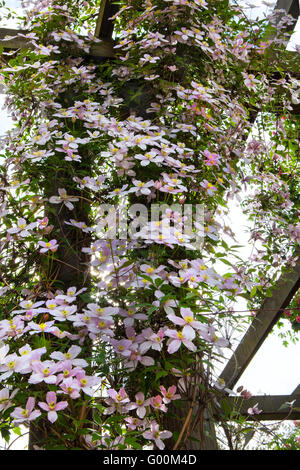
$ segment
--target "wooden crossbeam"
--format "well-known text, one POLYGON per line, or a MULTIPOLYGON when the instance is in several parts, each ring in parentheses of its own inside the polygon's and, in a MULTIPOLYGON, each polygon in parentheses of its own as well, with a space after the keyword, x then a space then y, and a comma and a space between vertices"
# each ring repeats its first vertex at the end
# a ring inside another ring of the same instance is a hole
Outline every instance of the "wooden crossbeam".
POLYGON ((300 420, 300 384, 291 395, 263 395, 253 396, 249 399, 244 399, 241 397, 228 396, 222 400, 224 408, 236 412, 250 420, 257 420, 274 421, 287 419, 292 420, 300 420), (256 405, 262 411, 260 414, 252 415, 248 413, 248 409, 253 407, 256 405), (287 403, 291 403, 294 401, 291 408, 287 403))
MULTIPOLYGON (((290 15, 296 20, 297 20, 300 14, 300 9, 299 0, 277 0, 276 7, 275 5, 275 10, 285 10, 286 13, 290 15)), ((295 25, 291 25, 291 26, 286 29, 290 30, 293 29, 295 25)), ((279 19, 283 16, 279 15, 278 18, 279 19)))
POLYGON ((114 28, 113 21, 109 19, 118 11, 119 5, 112 3, 112 0, 102 0, 101 3, 98 17, 95 31, 95 35, 97 38, 110 39, 112 38, 113 30, 113 26, 114 28))
MULTIPOLYGON (((26 35, 29 32, 24 30, 12 29, 0 28, 0 44, 4 49, 9 50, 29 49, 32 46, 26 37, 14 37, 20 34, 26 35), (13 36, 12 39, 6 39, 7 36, 13 36)), ((114 54, 112 41, 108 39, 102 39, 100 43, 96 43, 92 45, 89 54, 91 57, 100 58, 113 57, 114 54)), ((84 37, 81 38, 84 39, 84 37)))
MULTIPOLYGON (((292 270, 282 275, 273 290, 271 297, 266 298, 258 313, 252 322, 246 333, 236 349, 233 355, 219 377, 225 381, 227 387, 231 388, 235 385, 258 350, 274 326, 282 315, 284 309, 288 306, 294 295, 300 287, 300 258, 292 270)), ((297 248, 295 255, 300 257, 300 248, 297 248)))

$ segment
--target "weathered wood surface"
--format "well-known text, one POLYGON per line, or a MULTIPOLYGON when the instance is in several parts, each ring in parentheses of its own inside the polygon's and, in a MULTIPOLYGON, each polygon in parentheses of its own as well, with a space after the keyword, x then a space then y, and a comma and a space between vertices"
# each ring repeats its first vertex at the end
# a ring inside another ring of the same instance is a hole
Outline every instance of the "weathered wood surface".
POLYGON ((263 395, 253 396, 248 400, 238 397, 229 396, 224 399, 232 410, 239 412, 240 415, 245 416, 250 420, 254 420, 279 421, 284 419, 295 420, 300 420, 300 384, 291 395, 263 395), (249 415, 248 409, 253 407, 257 405, 258 409, 263 411, 259 414, 255 415, 249 415), (284 404, 294 402, 291 408, 284 404))
MULTIPOLYGON (((292 16, 296 19, 298 18, 300 13, 300 9, 299 0, 277 0, 277 2, 275 6, 275 10, 285 10, 287 14, 288 14, 292 16)), ((294 28, 292 24, 291 29, 294 28)), ((279 18, 282 16, 280 14, 279 18)))
MULTIPOLYGON (((283 274, 275 286, 271 297, 266 298, 263 304, 234 353, 221 374, 220 378, 224 380, 227 387, 232 388, 237 382, 257 351, 281 316, 283 311, 287 306, 300 286, 300 259, 298 260, 295 267, 290 271, 283 274)), ((295 254, 300 257, 300 249, 297 249, 295 254)))
POLYGON ((98 38, 111 39, 113 32, 114 25, 112 20, 110 18, 116 14, 119 8, 119 4, 114 4, 111 0, 102 0, 97 21, 95 32, 95 36, 98 38))

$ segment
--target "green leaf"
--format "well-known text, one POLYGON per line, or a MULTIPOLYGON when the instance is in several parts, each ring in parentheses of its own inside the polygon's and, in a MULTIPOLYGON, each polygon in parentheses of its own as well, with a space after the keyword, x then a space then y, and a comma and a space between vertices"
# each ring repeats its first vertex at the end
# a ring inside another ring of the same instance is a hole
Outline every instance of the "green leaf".
POLYGON ((251 291, 250 294, 250 298, 253 298, 255 295, 257 291, 257 286, 254 286, 251 291))
POLYGON ((13 432, 19 436, 23 435, 22 434, 20 427, 15 427, 14 429, 13 427, 13 432))
POLYGON ((225 399, 223 400, 222 400, 220 404, 221 404, 221 407, 226 417, 228 417, 229 416, 231 412, 231 408, 228 402, 229 401, 225 399))
POLYGON ((251 440, 254 436, 256 431, 254 430, 250 430, 252 431, 248 431, 245 437, 244 447, 248 446, 247 445, 251 440))
POLYGON ((164 377, 168 375, 168 372, 163 370, 160 371, 159 370, 156 374, 155 378, 156 382, 159 378, 164 377))

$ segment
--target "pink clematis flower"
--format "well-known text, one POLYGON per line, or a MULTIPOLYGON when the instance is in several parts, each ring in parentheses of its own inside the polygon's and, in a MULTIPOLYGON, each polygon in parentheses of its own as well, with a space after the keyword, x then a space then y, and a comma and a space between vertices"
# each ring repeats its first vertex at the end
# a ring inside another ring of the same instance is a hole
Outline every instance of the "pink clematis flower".
POLYGON ((148 195, 152 192, 151 191, 149 188, 154 186, 154 181, 142 182, 138 180, 133 179, 132 181, 134 185, 134 186, 130 188, 128 192, 135 192, 137 196, 142 194, 144 195, 148 195))
POLYGON ((151 328, 146 328, 148 329, 143 330, 139 338, 142 342, 140 346, 140 350, 141 354, 144 354, 151 348, 158 351, 161 351, 163 346, 164 333, 164 329, 160 329, 157 333, 153 332, 151 328))
POLYGON ((7 344, 0 347, 0 364, 2 365, 9 351, 9 345, 7 344))
POLYGON ((192 342, 192 341, 195 337, 195 332, 194 330, 191 326, 187 325, 183 327, 182 331, 172 330, 166 330, 165 335, 170 337, 171 339, 168 346, 168 350, 169 354, 171 354, 175 352, 180 348, 181 344, 184 344, 188 349, 192 351, 196 351, 196 347, 192 342))
POLYGON ((247 412, 250 415, 254 415, 259 414, 263 411, 261 410, 259 410, 258 407, 258 402, 257 404, 253 406, 254 407, 248 409, 247 412))
POLYGON ((7 230, 8 233, 13 234, 18 234, 22 237, 26 237, 31 235, 30 230, 31 230, 36 227, 36 223, 33 223, 27 224, 26 220, 22 218, 20 218, 17 223, 17 227, 13 227, 7 230))
POLYGON ((67 377, 67 378, 63 380, 63 382, 59 385, 61 389, 62 390, 57 393, 64 393, 68 395, 73 399, 79 398, 80 396, 80 385, 77 379, 76 379, 72 377, 67 377))
POLYGON ((205 151, 203 152, 206 158, 207 159, 203 162, 208 166, 219 166, 220 162, 220 156, 215 153, 212 153, 207 150, 203 150, 205 151))
POLYGON ((118 393, 115 389, 109 389, 107 392, 109 396, 109 398, 104 400, 109 406, 110 407, 104 410, 104 414, 111 414, 115 412, 115 411, 122 412, 122 409, 126 408, 126 403, 127 405, 130 401, 126 392, 124 388, 121 388, 118 393))
POLYGON ((99 387, 101 381, 100 377, 92 376, 88 376, 86 375, 84 370, 78 370, 76 373, 76 377, 77 381, 83 392, 90 396, 93 396, 95 392, 96 387, 99 387))
POLYGON ((182 318, 179 317, 175 315, 173 311, 167 315, 168 319, 173 323, 180 326, 190 325, 192 328, 202 330, 205 325, 198 321, 194 318, 194 315, 190 308, 180 308, 180 313, 182 318))
POLYGON ((38 244, 42 247, 40 250, 41 253, 44 253, 50 250, 50 251, 54 252, 57 251, 58 247, 58 245, 57 240, 54 239, 49 242, 39 241, 38 244))
POLYGON ((72 202, 75 202, 79 200, 79 199, 73 196, 69 196, 64 188, 59 188, 58 190, 59 196, 54 196, 50 197, 49 202, 53 204, 58 204, 62 203, 70 210, 74 209, 72 202))
POLYGON ((35 401, 34 397, 29 397, 27 401, 25 409, 18 407, 11 413, 11 417, 14 418, 14 424, 17 424, 34 420, 40 416, 41 412, 38 410, 34 410, 35 401))
POLYGON ((43 230, 47 228, 49 220, 47 217, 42 218, 44 219, 39 219, 37 220, 38 224, 38 228, 41 230, 43 230))
POLYGON ((83 359, 76 359, 77 357, 80 353, 82 348, 78 346, 74 345, 72 345, 68 350, 67 352, 63 353, 59 351, 55 351, 49 356, 53 359, 59 360, 60 361, 64 361, 68 360, 73 364, 71 365, 82 367, 87 367, 88 363, 83 359))
POLYGON ((127 424, 127 428, 131 430, 135 430, 137 427, 142 426, 143 422, 143 421, 137 418, 128 417, 127 419, 126 417, 124 421, 129 424, 127 424))
POLYGON ((256 79, 254 75, 250 74, 249 74, 242 72, 242 74, 244 78, 244 82, 245 86, 249 89, 254 89, 252 90, 257 91, 256 86, 256 84, 260 83, 260 81, 256 79))
POLYGON ((0 390, 0 412, 5 410, 12 406, 13 405, 11 401, 11 400, 15 395, 18 391, 18 389, 16 389, 10 394, 10 390, 6 388, 4 388, 0 390))
POLYGON ((47 393, 46 398, 46 402, 39 402, 38 404, 43 410, 48 412, 48 419, 52 424, 56 421, 58 417, 57 412, 64 409, 68 406, 68 402, 66 401, 62 401, 57 403, 57 397, 55 393, 56 392, 51 392, 51 391, 47 393))
POLYGON ((150 399, 145 400, 144 394, 142 392, 138 392, 135 396, 136 400, 136 402, 131 404, 130 407, 131 410, 136 409, 136 412, 139 418, 143 419, 146 413, 146 407, 150 405, 150 399))
POLYGON ((155 443, 157 447, 161 450, 162 450, 166 447, 165 446, 162 440, 170 438, 173 434, 169 431, 159 431, 159 426, 156 422, 152 422, 150 426, 150 431, 146 431, 142 434, 145 439, 154 440, 155 443))
POLYGON ((54 384, 57 382, 57 378, 54 374, 58 371, 59 367, 59 366, 52 361, 47 361, 41 362, 34 362, 32 365, 32 371, 33 371, 32 375, 28 378, 28 383, 35 384, 39 383, 43 381, 48 384, 54 384))
POLYGON ((153 408, 157 410, 159 410, 165 412, 167 411, 167 408, 163 402, 163 398, 159 395, 158 395, 155 397, 150 398, 150 403, 153 408))
POLYGON ((206 180, 203 180, 200 184, 205 190, 206 188, 207 193, 211 196, 215 193, 213 192, 218 190, 217 189, 216 186, 215 186, 206 180))
POLYGON ((55 322, 55 320, 47 322, 38 324, 34 322, 33 321, 28 324, 28 329, 30 329, 30 333, 28 334, 45 333, 52 333, 55 327, 53 326, 55 322))
POLYGON ((160 155, 159 155, 157 150, 153 150, 148 152, 147 152, 144 154, 139 154, 135 155, 135 158, 141 161, 141 166, 146 166, 150 164, 151 163, 159 163, 163 162, 164 158, 160 155))
POLYGON ((160 390, 163 396, 163 402, 166 404, 170 403, 173 400, 181 399, 179 394, 176 394, 176 386, 174 385, 170 387, 169 387, 167 391, 164 386, 160 386, 160 390))

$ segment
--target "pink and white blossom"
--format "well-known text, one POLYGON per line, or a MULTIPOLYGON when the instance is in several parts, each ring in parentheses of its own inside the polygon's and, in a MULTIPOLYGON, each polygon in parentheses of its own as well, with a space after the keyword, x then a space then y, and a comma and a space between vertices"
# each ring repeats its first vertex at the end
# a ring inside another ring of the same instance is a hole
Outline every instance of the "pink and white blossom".
POLYGON ((51 423, 54 423, 57 419, 58 418, 57 411, 60 411, 68 407, 68 403, 67 401, 63 401, 57 402, 57 397, 55 392, 54 392, 49 391, 46 395, 46 402, 39 402, 38 405, 45 411, 47 411, 48 419, 51 423))

